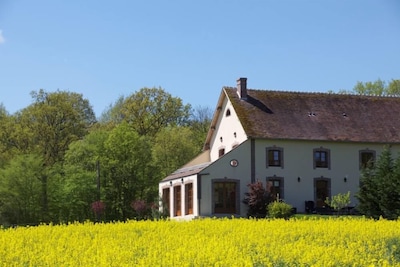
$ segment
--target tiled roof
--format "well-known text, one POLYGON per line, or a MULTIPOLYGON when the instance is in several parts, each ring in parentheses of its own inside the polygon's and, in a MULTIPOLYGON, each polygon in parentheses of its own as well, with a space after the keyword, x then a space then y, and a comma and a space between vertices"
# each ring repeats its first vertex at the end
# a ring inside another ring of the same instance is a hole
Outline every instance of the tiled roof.
POLYGON ((248 96, 246 100, 240 99, 235 88, 229 87, 223 88, 231 102, 242 124, 246 133, 249 137, 260 138, 304 140, 363 142, 396 143, 400 143, 400 97, 365 96, 359 95, 292 92, 247 89, 248 96))

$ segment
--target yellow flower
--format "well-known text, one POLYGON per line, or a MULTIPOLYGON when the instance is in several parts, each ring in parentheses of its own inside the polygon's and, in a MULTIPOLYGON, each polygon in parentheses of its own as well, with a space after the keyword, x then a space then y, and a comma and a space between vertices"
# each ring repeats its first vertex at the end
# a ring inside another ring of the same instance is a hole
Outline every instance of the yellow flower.
POLYGON ((134 221, 114 223, 73 223, 61 225, 42 225, 35 227, 0 229, 0 266, 400 266, 400 221, 372 220, 361 218, 339 218, 333 217, 326 219, 255 220, 249 219, 203 219, 186 222, 166 221, 134 221))

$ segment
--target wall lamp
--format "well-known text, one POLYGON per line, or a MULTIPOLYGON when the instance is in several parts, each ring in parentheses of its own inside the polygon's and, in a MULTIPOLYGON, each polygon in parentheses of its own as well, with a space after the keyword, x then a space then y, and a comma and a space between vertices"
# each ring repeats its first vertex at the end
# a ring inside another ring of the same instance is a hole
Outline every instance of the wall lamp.
POLYGON ((172 186, 172 181, 170 181, 170 186, 172 186))
POLYGON ((343 179, 346 184, 347 181, 347 176, 345 176, 344 179, 343 179))
POLYGON ((300 182, 301 181, 301 177, 297 177, 297 181, 300 182))
POLYGON ((181 183, 183 184, 184 183, 184 179, 182 177, 181 179, 181 183))

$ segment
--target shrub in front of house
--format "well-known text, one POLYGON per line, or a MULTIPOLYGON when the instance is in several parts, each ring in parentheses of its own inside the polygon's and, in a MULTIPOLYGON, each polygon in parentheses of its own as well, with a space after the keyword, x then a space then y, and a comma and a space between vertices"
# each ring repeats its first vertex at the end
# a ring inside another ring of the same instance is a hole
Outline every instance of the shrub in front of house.
POLYGON ((282 201, 276 201, 269 203, 268 206, 267 205, 268 217, 273 218, 282 218, 287 219, 291 217, 292 215, 292 209, 293 207, 289 204, 286 203, 282 201))
POLYGON ((249 190, 245 195, 244 201, 242 202, 248 206, 247 216, 249 217, 260 218, 265 218, 267 215, 267 205, 272 201, 272 197, 270 193, 268 192, 260 181, 257 181, 257 182, 249 184, 248 185, 249 190))
POLYGON ((327 197, 325 201, 325 202, 328 206, 333 208, 336 212, 337 215, 340 215, 346 207, 348 207, 351 202, 350 199, 350 191, 349 191, 345 194, 340 193, 331 197, 332 198, 327 197))

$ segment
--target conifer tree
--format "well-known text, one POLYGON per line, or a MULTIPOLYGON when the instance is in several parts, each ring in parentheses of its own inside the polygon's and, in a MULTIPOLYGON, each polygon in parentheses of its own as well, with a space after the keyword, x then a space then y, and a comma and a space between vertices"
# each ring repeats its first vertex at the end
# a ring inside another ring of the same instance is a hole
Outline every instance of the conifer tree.
POLYGON ((360 190, 356 196, 359 201, 358 210, 363 214, 370 217, 377 218, 381 216, 388 219, 397 219, 400 215, 400 157, 394 162, 390 148, 386 147, 385 148, 378 159, 375 164, 369 167, 365 168, 362 172, 360 180, 360 190))

